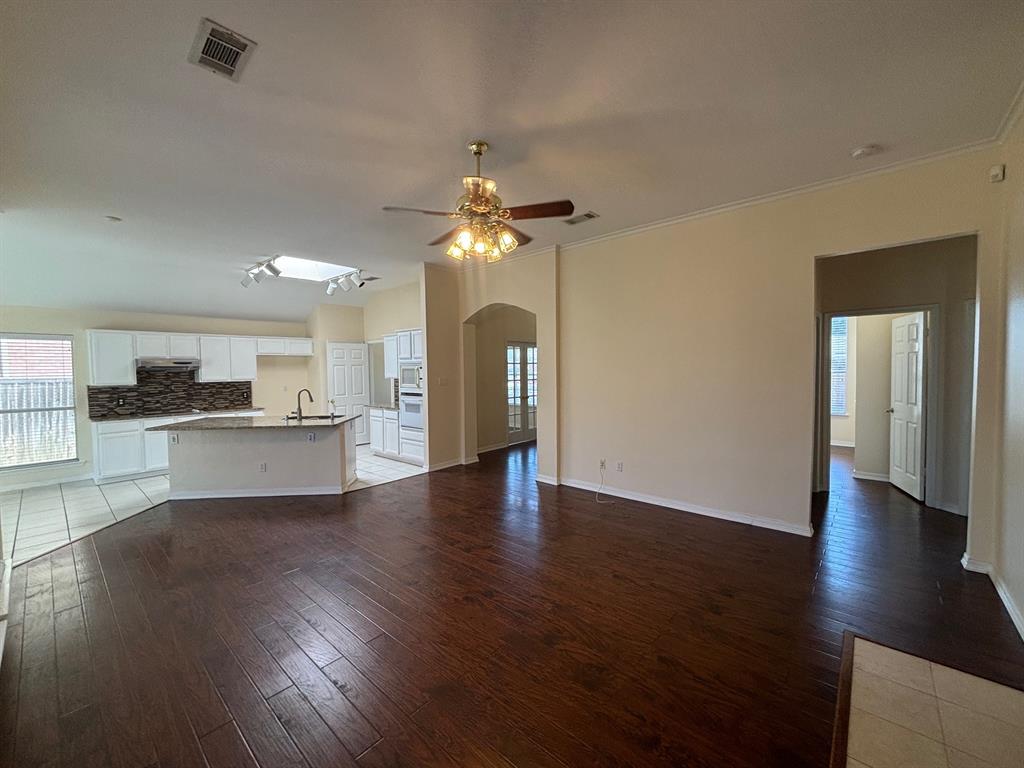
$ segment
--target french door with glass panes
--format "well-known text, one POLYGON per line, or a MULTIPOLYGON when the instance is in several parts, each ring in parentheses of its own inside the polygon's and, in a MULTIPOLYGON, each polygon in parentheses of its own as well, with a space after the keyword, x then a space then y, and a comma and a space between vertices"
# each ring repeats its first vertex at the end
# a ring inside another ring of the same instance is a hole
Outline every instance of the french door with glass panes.
POLYGON ((510 444, 536 439, 537 401, 537 346, 532 343, 520 343, 512 342, 507 345, 506 353, 507 401, 507 439, 510 444))

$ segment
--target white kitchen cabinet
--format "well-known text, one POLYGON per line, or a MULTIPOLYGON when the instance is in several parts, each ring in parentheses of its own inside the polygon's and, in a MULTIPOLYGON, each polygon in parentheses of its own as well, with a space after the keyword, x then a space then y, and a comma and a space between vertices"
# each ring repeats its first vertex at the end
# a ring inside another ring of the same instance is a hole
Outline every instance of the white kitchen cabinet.
POLYGON ((383 453, 399 454, 400 446, 400 431, 397 411, 384 411, 383 416, 383 453))
POLYGON ((422 464, 424 456, 424 447, 423 430, 405 427, 400 427, 400 438, 399 457, 405 460, 415 463, 422 464))
POLYGON ((285 355, 287 351, 286 341, 284 338, 264 337, 260 337, 257 341, 257 355, 285 355))
POLYGON ((384 336, 384 377, 397 379, 399 376, 399 364, 398 341, 398 336, 393 334, 384 336))
POLYGON ((145 471, 145 463, 141 422, 134 420, 99 423, 95 428, 95 464, 94 475, 98 479, 138 473, 145 471))
POLYGON ((423 331, 418 329, 411 331, 411 336, 412 358, 417 361, 422 361, 424 357, 424 346, 423 331))
POLYGON ((229 336, 200 336, 200 368, 196 379, 205 382, 231 381, 231 348, 229 336))
POLYGON ((369 409, 369 421, 370 445, 371 451, 378 452, 382 452, 384 443, 384 426, 382 409, 369 409))
POLYGON ((314 352, 314 343, 312 339, 300 338, 288 338, 286 341, 286 354, 290 356, 313 356, 314 352))
POLYGON ((145 431, 151 427, 160 426, 176 422, 176 418, 170 417, 146 419, 141 422, 142 426, 144 459, 144 470, 151 471, 165 469, 169 466, 168 449, 168 432, 151 432, 145 431))
POLYGON ((90 384, 100 386, 136 386, 135 337, 131 332, 97 330, 88 332, 90 384))
POLYGON ((149 333, 135 333, 135 354, 136 358, 167 358, 169 355, 169 338, 168 334, 162 333, 149 333))
POLYGON ((199 336, 194 334, 169 334, 168 341, 169 356, 175 358, 197 359, 200 357, 199 346, 199 336))
POLYGON ((413 360, 412 347, 412 331, 402 331, 397 334, 398 350, 398 358, 400 362, 405 362, 413 360))
POLYGON ((257 377, 257 339, 253 337, 233 337, 229 338, 230 375, 230 379, 234 381, 254 381, 257 377))

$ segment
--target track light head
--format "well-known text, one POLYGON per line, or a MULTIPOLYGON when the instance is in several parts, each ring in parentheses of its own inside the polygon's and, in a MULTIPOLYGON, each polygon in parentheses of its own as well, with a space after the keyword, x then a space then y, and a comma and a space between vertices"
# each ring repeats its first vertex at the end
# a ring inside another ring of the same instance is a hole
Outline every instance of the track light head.
POLYGON ((355 288, 361 288, 365 285, 365 281, 361 277, 361 272, 355 272, 349 275, 349 277, 355 288))
POLYGON ((253 275, 248 271, 246 271, 240 283, 243 288, 249 287, 254 281, 253 275))
POLYGON ((338 283, 334 280, 330 280, 326 288, 326 294, 331 297, 336 292, 338 287, 338 283))
POLYGON ((345 275, 339 282, 339 284, 343 291, 348 292, 353 288, 355 284, 349 275, 345 275))
POLYGON ((260 283, 264 280, 267 275, 267 273, 261 269, 257 269, 257 270, 251 273, 252 278, 256 283, 260 283))
POLYGON ((281 270, 271 261, 266 262, 263 266, 263 268, 266 272, 275 277, 279 277, 281 274, 281 270))

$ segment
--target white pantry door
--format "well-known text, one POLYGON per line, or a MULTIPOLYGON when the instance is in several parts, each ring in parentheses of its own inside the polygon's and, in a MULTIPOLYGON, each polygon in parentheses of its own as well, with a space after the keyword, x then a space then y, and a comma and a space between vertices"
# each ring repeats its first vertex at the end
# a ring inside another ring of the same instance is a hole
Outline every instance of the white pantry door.
POLYGON ((363 416, 355 422, 356 444, 369 444, 368 408, 369 404, 369 379, 368 348, 366 343, 341 343, 327 342, 327 395, 329 400, 333 402, 333 412, 329 402, 327 412, 342 416, 356 415, 363 416))
POLYGON ((897 317, 892 322, 890 436, 890 482, 916 499, 923 500, 924 486, 922 474, 924 442, 924 386, 925 320, 923 311, 897 317))

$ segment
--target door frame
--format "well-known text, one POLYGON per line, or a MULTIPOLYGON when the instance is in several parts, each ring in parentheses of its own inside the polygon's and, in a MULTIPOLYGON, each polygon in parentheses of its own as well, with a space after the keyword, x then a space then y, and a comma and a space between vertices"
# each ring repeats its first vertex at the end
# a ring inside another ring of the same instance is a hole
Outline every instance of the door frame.
MULTIPOLYGON (((528 427, 528 404, 521 414, 523 428, 520 432, 527 433, 532 432, 532 435, 513 440, 508 425, 508 402, 506 393, 505 425, 506 429, 506 445, 513 445, 535 441, 538 431, 536 422, 532 431, 528 427)), ((537 394, 538 414, 540 401, 539 388, 540 372, 539 355, 536 341, 523 341, 508 339, 505 343, 505 389, 507 394, 508 377, 507 370, 507 349, 511 346, 516 346, 523 350, 528 347, 533 347, 537 356, 537 371, 538 389, 537 394)), ((520 400, 523 400, 522 392, 527 389, 528 375, 528 363, 525 355, 520 362, 521 372, 520 400)))
POLYGON ((365 431, 367 442, 357 444, 366 445, 369 441, 369 402, 373 400, 370 388, 370 362, 368 342, 333 341, 327 340, 324 346, 324 368, 323 393, 325 409, 329 404, 331 388, 331 367, 330 350, 332 345, 362 345, 366 358, 366 380, 367 404, 362 415, 363 422, 366 426, 365 431))
POLYGON ((817 362, 815 369, 816 388, 815 419, 819 427, 816 431, 813 457, 814 491, 829 491, 828 457, 831 449, 830 388, 824 383, 830 379, 831 369, 830 334, 826 334, 824 329, 830 329, 832 317, 857 317, 924 312, 927 326, 925 353, 924 410, 925 446, 923 468, 925 475, 924 505, 940 509, 945 508, 938 497, 938 480, 944 471, 942 457, 937 449, 939 433, 944 435, 941 408, 931 406, 944 400, 940 372, 942 368, 942 342, 944 335, 939 304, 922 304, 883 308, 855 309, 819 313, 820 325, 815 341, 815 355, 817 362))

